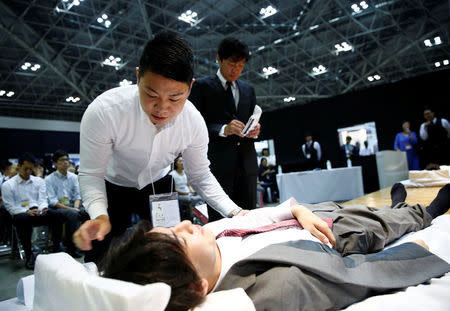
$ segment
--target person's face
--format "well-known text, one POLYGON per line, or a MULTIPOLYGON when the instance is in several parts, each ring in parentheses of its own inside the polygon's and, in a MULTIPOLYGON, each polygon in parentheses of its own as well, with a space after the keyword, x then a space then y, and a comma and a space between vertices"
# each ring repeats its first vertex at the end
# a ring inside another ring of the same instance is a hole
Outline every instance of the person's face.
POLYGON ((310 142, 312 140, 312 136, 306 136, 305 138, 306 142, 310 142))
POLYGON ((9 174, 9 178, 11 178, 15 176, 18 172, 18 164, 14 163, 15 164, 11 165, 9 174))
POLYGON ((63 156, 59 158, 58 159, 54 164, 57 170, 62 173, 66 173, 69 167, 69 159, 67 156, 63 156))
POLYGON ((262 155, 265 156, 269 156, 269 152, 268 149, 263 149, 262 151, 262 155))
POLYGON ((246 59, 244 58, 240 60, 236 60, 231 57, 221 60, 217 55, 217 59, 220 67, 220 71, 222 75, 227 81, 232 82, 236 81, 238 79, 242 72, 244 68, 246 61, 246 59))
POLYGON ((347 139, 346 137, 346 143, 349 144, 350 144, 351 140, 352 139, 348 137, 347 139))
POLYGON ((434 112, 428 109, 426 110, 424 110, 424 118, 429 121, 433 121, 434 117, 434 112))
POLYGON ((208 229, 193 224, 189 221, 185 220, 173 227, 169 228, 157 227, 151 230, 151 232, 156 232, 166 234, 179 240, 192 264, 201 278, 208 279, 210 275, 214 273, 215 265, 218 258, 217 247, 214 233, 208 229))
POLYGON ((177 168, 183 170, 184 168, 183 164, 183 160, 180 156, 180 159, 179 157, 176 163, 177 167, 177 168))
POLYGON ((162 125, 166 124, 175 118, 180 113, 184 106, 185 102, 189 95, 193 80, 189 86, 183 82, 176 81, 155 73, 148 71, 143 75, 139 75, 139 69, 137 69, 137 74, 139 93, 140 103, 142 108, 149 118, 152 123, 156 125, 162 125))
POLYGON ((24 180, 28 180, 33 171, 34 165, 34 164, 28 161, 24 161, 22 164, 18 164, 18 170, 20 177, 24 180))
POLYGON ((404 122, 402 125, 403 130, 405 131, 409 130, 410 126, 410 123, 408 122, 404 122))
POLYGON ((261 160, 261 163, 263 167, 267 167, 267 161, 265 158, 261 160))
POLYGON ((6 167, 3 172, 2 171, 3 176, 9 176, 10 174, 11 169, 12 165, 10 165, 6 167))

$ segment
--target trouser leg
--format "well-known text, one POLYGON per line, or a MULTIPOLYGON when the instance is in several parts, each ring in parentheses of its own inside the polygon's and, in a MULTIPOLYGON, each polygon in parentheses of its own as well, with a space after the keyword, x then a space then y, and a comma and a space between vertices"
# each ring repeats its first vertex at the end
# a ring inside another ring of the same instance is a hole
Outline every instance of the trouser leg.
POLYGON ((364 207, 346 207, 337 211, 338 216, 335 220, 333 226, 333 233, 336 239, 336 250, 345 255, 356 253, 370 253, 379 251, 389 243, 407 233, 420 230, 430 225, 432 218, 426 211, 426 209, 419 204, 411 206, 404 204, 397 204, 394 208, 384 207, 380 208, 364 207))
MULTIPOLYGON (((153 186, 150 184, 140 190, 134 188, 118 186, 105 180, 108 204, 108 214, 111 224, 111 232, 107 235, 103 241, 92 241, 92 249, 85 253, 85 262, 91 261, 98 264, 106 252, 113 238, 122 234, 126 229, 132 225, 131 217, 132 213, 137 213, 141 219, 151 220, 149 201, 149 195, 153 194, 153 186)), ((166 193, 171 191, 172 182, 171 181, 172 176, 167 176, 157 181, 153 184, 156 193, 166 193)))
POLYGON ((73 233, 79 228, 80 224, 79 212, 75 210, 63 209, 51 209, 51 211, 59 216, 61 222, 66 224, 66 230, 67 240, 65 240, 65 242, 69 252, 75 250, 75 246, 72 240, 73 233))
POLYGON ((31 243, 32 225, 31 216, 25 213, 21 213, 13 216, 13 223, 16 228, 17 233, 21 244, 24 250, 26 258, 28 259, 31 255, 32 254, 31 249, 31 243))

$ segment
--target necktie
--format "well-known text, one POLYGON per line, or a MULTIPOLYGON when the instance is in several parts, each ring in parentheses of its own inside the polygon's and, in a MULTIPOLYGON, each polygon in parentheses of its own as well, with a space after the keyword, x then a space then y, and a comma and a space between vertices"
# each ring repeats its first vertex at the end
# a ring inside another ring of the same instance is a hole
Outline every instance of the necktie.
MULTIPOLYGON (((226 229, 216 236, 216 239, 226 236, 240 237, 244 237, 251 234, 261 233, 275 230, 281 228, 300 227, 298 228, 304 229, 296 219, 291 219, 259 227, 248 229, 226 229)), ((332 230, 333 222, 331 218, 322 218, 328 225, 332 230)))
POLYGON ((226 103, 229 109, 231 109, 230 111, 234 112, 236 110, 235 103, 232 91, 232 82, 228 81, 226 83, 227 87, 226 92, 226 98, 225 96, 226 103))

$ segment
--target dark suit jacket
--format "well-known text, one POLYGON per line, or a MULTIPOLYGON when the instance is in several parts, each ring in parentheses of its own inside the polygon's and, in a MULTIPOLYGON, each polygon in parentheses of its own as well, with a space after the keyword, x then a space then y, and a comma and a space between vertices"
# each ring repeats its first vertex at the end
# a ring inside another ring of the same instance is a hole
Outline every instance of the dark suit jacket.
POLYGON ((238 110, 228 107, 225 100, 226 96, 226 92, 216 74, 198 79, 194 82, 189 99, 196 107, 200 112, 204 118, 208 128, 210 142, 208 150, 208 157, 211 162, 211 169, 214 175, 229 175, 233 173, 238 165, 238 159, 242 159, 245 172, 248 175, 257 175, 258 170, 254 145, 254 139, 245 138, 241 138, 235 135, 227 137, 220 137, 219 133, 223 125, 227 124, 234 119, 238 119, 245 124, 252 114, 256 104, 256 97, 253 87, 249 84, 241 80, 236 81, 239 91, 239 97, 238 110))

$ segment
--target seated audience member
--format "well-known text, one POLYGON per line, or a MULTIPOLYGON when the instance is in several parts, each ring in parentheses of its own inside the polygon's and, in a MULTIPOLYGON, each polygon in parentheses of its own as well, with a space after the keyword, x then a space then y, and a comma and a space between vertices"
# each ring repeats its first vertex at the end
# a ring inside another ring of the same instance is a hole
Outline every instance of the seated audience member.
POLYGON ((5 178, 4 182, 5 181, 12 178, 13 177, 18 173, 18 165, 17 163, 13 163, 10 168, 9 174, 8 178, 5 178))
POLYGON ((60 218, 56 212, 48 208, 45 182, 42 178, 36 177, 31 175, 35 161, 34 155, 26 153, 19 158, 18 167, 18 174, 10 179, 2 185, 2 191, 4 204, 6 208, 11 215, 19 237, 25 252, 26 261, 25 264, 26 268, 33 269, 35 258, 31 249, 31 238, 33 226, 49 225, 52 229, 53 251, 56 252, 60 250, 61 232, 62 227, 60 218))
POLYGON ((69 161, 68 172, 75 174, 76 170, 76 166, 74 162, 73 161, 69 161))
POLYGON ((445 118, 436 118, 433 110, 428 107, 424 109, 424 117, 427 121, 421 124, 420 131, 420 136, 423 141, 423 155, 421 159, 425 168, 429 165, 438 164, 449 164, 450 154, 450 123, 445 118))
POLYGON ((253 301, 257 310, 309 310, 313 304, 315 310, 337 310, 369 296, 417 284, 450 271, 450 265, 438 257, 428 252, 426 244, 422 240, 404 244, 379 252, 384 246, 406 233, 422 229, 430 225, 432 219, 446 212, 450 206, 450 184, 444 186, 428 207, 418 205, 410 206, 405 203, 406 191, 402 184, 395 184, 391 191, 392 207, 376 208, 357 206, 343 208, 331 202, 306 206, 285 204, 275 208, 263 208, 251 211, 244 216, 212 222, 202 227, 184 221, 171 228, 151 228, 149 222, 129 231, 110 248, 103 266, 104 276, 142 284, 164 282, 172 287, 171 299, 166 310, 186 310, 199 304, 207 292, 242 287, 253 301), (268 231, 268 226, 282 229, 279 222, 289 220, 282 230, 268 231), (439 265, 439 271, 423 276, 422 272, 429 273, 439 265), (304 231, 297 227, 285 228, 300 224, 304 231), (329 217, 326 221, 318 217, 329 217), (422 269, 425 264, 429 269, 422 269))
POLYGON ((275 156, 270 154, 270 152, 268 148, 264 148, 261 150, 261 154, 262 155, 258 156, 258 162, 261 162, 261 160, 263 157, 267 159, 267 163, 269 167, 275 167, 276 165, 276 161, 275 156))
POLYGON ((46 170, 42 162, 37 160, 33 168, 33 172, 32 175, 37 177, 44 178, 46 177, 46 170))
POLYGON ((174 161, 174 170, 169 174, 172 176, 175 183, 175 189, 178 194, 178 199, 180 203, 180 209, 181 219, 183 220, 187 219, 192 220, 193 218, 193 210, 196 205, 204 204, 202 197, 198 195, 188 182, 186 174, 184 173, 183 158, 179 155, 174 161))
POLYGON ((408 164, 408 170, 420 170, 419 162, 419 158, 416 149, 417 144, 418 140, 415 132, 410 131, 410 124, 407 120, 402 123, 402 132, 398 133, 395 138, 394 145, 394 150, 406 152, 408 164))
POLYGON ((312 135, 310 133, 306 133, 305 136, 305 142, 302 146, 302 153, 306 160, 306 168, 310 170, 312 170, 316 168, 320 168, 320 163, 322 155, 321 147, 319 143, 317 141, 313 141, 312 135))
POLYGON ((364 141, 364 145, 360 150, 359 155, 362 156, 368 156, 373 154, 374 153, 372 148, 368 146, 368 141, 366 141, 368 140, 364 141))
POLYGON ((9 178, 10 171, 12 164, 10 161, 6 160, 2 160, 0 164, 0 188, 4 181, 8 180, 9 178))
POLYGON ((68 153, 63 150, 57 150, 53 155, 52 159, 56 170, 45 178, 49 206, 57 213, 66 224, 66 233, 68 237, 65 242, 69 254, 76 258, 78 258, 82 256, 72 241, 72 235, 80 226, 83 219, 87 220, 89 218, 87 214, 81 206, 81 198, 77 175, 68 171, 69 164, 68 153))
POLYGON ((258 173, 258 178, 261 186, 264 190, 264 200, 269 203, 277 200, 278 194, 278 189, 276 181, 276 172, 273 167, 269 167, 267 163, 267 159, 263 157, 260 162, 258 173), (270 190, 270 195, 268 194, 270 190))

